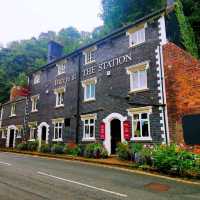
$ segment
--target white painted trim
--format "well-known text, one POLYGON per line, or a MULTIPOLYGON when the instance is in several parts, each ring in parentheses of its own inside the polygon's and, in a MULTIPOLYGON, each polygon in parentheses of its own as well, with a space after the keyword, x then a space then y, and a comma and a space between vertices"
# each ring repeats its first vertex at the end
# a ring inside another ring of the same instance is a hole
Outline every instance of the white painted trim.
POLYGON ((46 128, 46 144, 48 144, 49 136, 49 127, 50 127, 46 122, 42 122, 38 127, 37 134, 39 142, 39 147, 41 147, 41 143, 42 131, 42 127, 45 126, 46 128))
POLYGON ((105 132, 106 130, 105 139, 103 142, 104 145, 107 150, 109 155, 111 154, 111 124, 110 124, 113 119, 117 119, 120 120, 121 124, 121 142, 125 142, 124 133, 123 127, 123 123, 126 119, 127 121, 127 117, 125 117, 118 113, 112 113, 106 117, 103 121, 105 124, 105 132))
POLYGON ((165 18, 164 15, 160 17, 158 21, 159 23, 159 32, 161 41, 161 45, 163 45, 167 43, 166 30, 165 22, 165 18))
POLYGON ((14 147, 15 147, 16 133, 17 127, 14 125, 10 125, 9 127, 8 125, 7 133, 6 146, 7 147, 9 147, 10 143, 9 144, 10 140, 10 131, 13 130, 14 130, 13 146, 14 147))

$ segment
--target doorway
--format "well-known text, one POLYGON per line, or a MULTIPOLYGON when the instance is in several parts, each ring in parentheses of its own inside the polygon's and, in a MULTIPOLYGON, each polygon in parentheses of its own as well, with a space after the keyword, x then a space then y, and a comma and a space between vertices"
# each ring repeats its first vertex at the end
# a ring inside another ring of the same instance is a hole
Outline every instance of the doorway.
POLYGON ((120 141, 121 143, 121 121, 118 119, 113 119, 111 122, 111 154, 115 154, 116 152, 117 145, 120 141))
POLYGON ((46 126, 43 126, 42 128, 41 139, 42 143, 46 143, 46 138, 47 130, 46 126))
POLYGON ((9 147, 12 148, 14 147, 14 139, 15 131, 16 130, 12 129, 10 131, 9 143, 9 147))

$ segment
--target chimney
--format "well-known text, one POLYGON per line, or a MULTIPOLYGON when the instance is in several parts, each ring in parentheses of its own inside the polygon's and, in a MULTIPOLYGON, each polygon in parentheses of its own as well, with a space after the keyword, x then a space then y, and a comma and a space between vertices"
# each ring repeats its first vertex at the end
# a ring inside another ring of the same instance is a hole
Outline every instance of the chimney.
POLYGON ((54 41, 50 41, 48 44, 48 56, 47 54, 48 63, 49 63, 57 59, 62 56, 63 52, 63 46, 60 44, 54 41))

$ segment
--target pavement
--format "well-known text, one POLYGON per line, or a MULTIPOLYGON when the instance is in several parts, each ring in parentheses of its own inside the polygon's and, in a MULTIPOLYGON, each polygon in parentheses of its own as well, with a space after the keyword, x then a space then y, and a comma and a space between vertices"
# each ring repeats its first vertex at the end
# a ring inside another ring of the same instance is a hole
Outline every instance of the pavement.
POLYGON ((0 152, 0 200, 44 200, 42 199, 57 200, 117 200, 121 199, 126 200, 188 200, 200 200, 200 184, 186 183, 149 175, 141 174, 127 170, 121 170, 113 167, 101 166, 70 160, 63 160, 44 158, 33 156, 10 153, 0 152))

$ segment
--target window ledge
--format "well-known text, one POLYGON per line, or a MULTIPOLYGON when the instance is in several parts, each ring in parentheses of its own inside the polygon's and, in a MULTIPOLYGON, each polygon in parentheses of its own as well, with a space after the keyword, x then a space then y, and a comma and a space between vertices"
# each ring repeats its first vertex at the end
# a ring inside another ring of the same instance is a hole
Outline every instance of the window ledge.
POLYGON ((144 42, 133 45, 129 45, 129 49, 135 48, 140 46, 144 44, 146 41, 144 42))
POLYGON ((31 113, 35 113, 39 111, 37 110, 32 110, 31 113))
POLYGON ((93 142, 97 140, 94 138, 89 139, 87 138, 83 138, 82 141, 85 142, 93 142))
POLYGON ((35 141, 35 139, 30 139, 27 141, 31 142, 35 141))
POLYGON ((56 77, 58 77, 64 74, 66 74, 66 72, 62 72, 64 73, 57 74, 56 77))
POLYGON ((85 66, 88 65, 96 63, 96 60, 93 61, 85 63, 85 66))
POLYGON ((61 138, 57 139, 52 139, 53 142, 63 142, 63 139, 61 138))
POLYGON ((144 138, 137 137, 133 137, 132 136, 131 141, 152 141, 152 138, 150 137, 142 137, 144 138))
POLYGON ((130 94, 142 92, 149 91, 149 88, 139 88, 141 89, 137 89, 129 91, 128 94, 130 94))
POLYGON ((20 139, 21 139, 21 136, 18 136, 15 138, 20 139))
POLYGON ((2 137, 1 139, 6 139, 6 137, 2 137))
POLYGON ((56 108, 64 108, 64 105, 58 105, 56 106, 54 107, 56 108))
POLYGON ((83 103, 88 103, 96 101, 96 99, 94 98, 90 99, 88 99, 83 101, 83 103))
POLYGON ((11 115, 8 117, 13 118, 11 117, 16 117, 16 115, 11 115))

